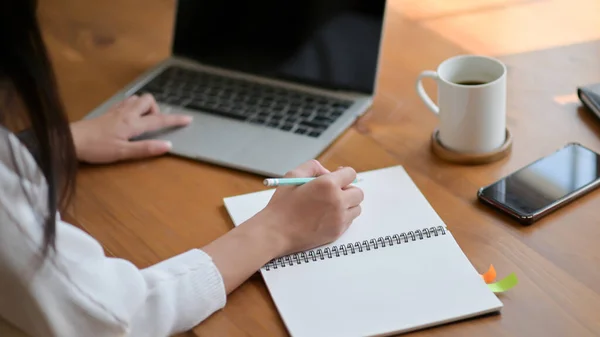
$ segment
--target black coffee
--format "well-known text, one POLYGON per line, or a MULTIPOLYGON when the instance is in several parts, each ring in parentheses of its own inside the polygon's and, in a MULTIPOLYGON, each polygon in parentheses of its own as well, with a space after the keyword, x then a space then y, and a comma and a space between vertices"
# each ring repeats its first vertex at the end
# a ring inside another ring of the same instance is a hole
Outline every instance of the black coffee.
POLYGON ((469 85, 467 86, 474 85, 481 85, 486 83, 488 82, 480 81, 463 81, 461 82, 457 82, 457 84, 462 85, 469 85))

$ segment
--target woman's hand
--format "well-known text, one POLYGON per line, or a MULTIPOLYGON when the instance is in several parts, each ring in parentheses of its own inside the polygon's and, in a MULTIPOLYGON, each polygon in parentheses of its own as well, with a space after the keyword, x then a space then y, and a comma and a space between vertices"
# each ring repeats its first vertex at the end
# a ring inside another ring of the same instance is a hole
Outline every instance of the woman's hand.
POLYGON ((222 275, 227 293, 231 292, 271 259, 287 254, 312 248, 335 240, 344 232, 361 212, 361 204, 364 195, 361 189, 350 185, 356 177, 356 172, 350 168, 341 168, 334 172, 330 172, 317 161, 309 161, 286 175, 288 177, 318 177, 314 180, 301 186, 283 186, 278 188, 265 208, 248 220, 206 246, 202 249, 211 257, 222 275))
POLYGON ((281 254, 287 254, 312 248, 333 241, 343 234, 353 221, 361 212, 361 203, 364 197, 362 190, 355 186, 349 186, 356 178, 356 173, 351 167, 341 168, 331 173, 316 160, 312 160, 289 172, 285 177, 318 177, 312 181, 301 186, 283 186, 278 188, 264 211, 272 220, 268 222, 270 231, 279 234, 282 245, 281 254))
POLYGON ((149 140, 131 141, 130 139, 147 132, 169 127, 184 126, 191 122, 191 117, 183 115, 177 115, 161 114, 158 106, 152 95, 147 94, 140 96, 134 95, 116 104, 105 114, 94 119, 80 121, 70 124, 73 136, 78 159, 83 162, 94 163, 109 163, 123 160, 150 157, 164 154, 170 150, 171 143, 159 140, 149 140))

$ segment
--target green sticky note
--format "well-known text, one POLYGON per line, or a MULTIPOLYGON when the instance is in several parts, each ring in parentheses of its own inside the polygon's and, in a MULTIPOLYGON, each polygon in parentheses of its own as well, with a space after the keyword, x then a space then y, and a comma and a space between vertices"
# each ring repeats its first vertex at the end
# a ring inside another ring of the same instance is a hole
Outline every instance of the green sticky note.
POLYGON ((518 279, 515 273, 512 273, 503 279, 499 281, 494 283, 488 284, 489 289, 495 293, 502 292, 504 292, 512 288, 518 284, 518 279))

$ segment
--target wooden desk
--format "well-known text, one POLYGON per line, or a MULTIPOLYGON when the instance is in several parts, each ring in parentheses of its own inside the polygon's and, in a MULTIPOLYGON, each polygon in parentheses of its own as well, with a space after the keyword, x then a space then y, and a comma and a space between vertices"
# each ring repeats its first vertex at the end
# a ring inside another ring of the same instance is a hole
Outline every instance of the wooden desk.
MULTIPOLYGON (((600 223, 597 211, 600 207, 600 192, 591 194, 533 226, 524 228, 476 203, 475 193, 478 187, 487 184, 570 141, 579 141, 600 152, 600 123, 580 108, 574 96, 576 85, 600 81, 600 25, 597 20, 600 4, 599 0, 463 0, 457 1, 413 0, 390 0, 378 96, 371 111, 319 158, 329 168, 348 164, 360 171, 402 164, 450 228, 476 269, 484 271, 492 262, 502 276, 514 271, 520 278, 520 286, 500 296, 505 306, 502 314, 412 333, 416 336, 600 336, 600 223), (512 156, 491 165, 468 167, 447 164, 430 155, 428 137, 438 122, 417 98, 413 83, 419 71, 435 68, 440 61, 458 53, 492 54, 506 62, 509 71, 508 124, 515 138, 512 156)), ((261 177, 170 156, 151 160, 108 166, 83 167, 80 173, 76 201, 66 216, 101 241, 108 254, 130 260, 142 268, 171 256, 205 244, 233 228, 221 202, 223 197, 262 189, 261 177)), ((61 90, 71 117, 76 120, 150 66, 168 55, 174 0, 122 0, 86 1, 42 0, 40 14, 59 77, 61 90)), ((226 306, 185 336, 286 336, 286 332, 260 277, 256 275, 230 296, 226 306)))

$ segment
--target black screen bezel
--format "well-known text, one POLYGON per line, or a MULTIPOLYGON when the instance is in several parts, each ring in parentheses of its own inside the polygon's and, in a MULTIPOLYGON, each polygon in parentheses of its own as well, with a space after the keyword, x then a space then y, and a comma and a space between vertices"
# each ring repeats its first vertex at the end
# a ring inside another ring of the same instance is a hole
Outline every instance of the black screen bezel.
MULTIPOLYGON (((246 73, 250 75, 259 76, 275 80, 285 81, 331 90, 345 91, 350 92, 364 94, 371 96, 376 93, 381 66, 382 56, 382 51, 385 34, 385 30, 388 6, 388 1, 386 0, 384 6, 381 19, 381 30, 377 53, 377 61, 374 70, 374 78, 369 90, 363 90, 356 88, 349 88, 343 85, 342 87, 316 81, 294 77, 278 76, 268 76, 252 73, 246 73)), ((211 67, 220 68, 216 65, 208 64, 204 64, 198 60, 187 55, 179 53, 175 53, 175 39, 180 0, 176 0, 172 27, 171 40, 169 48, 172 56, 178 58, 184 59, 211 67)), ((231 69, 233 71, 237 71, 239 70, 231 69)))

